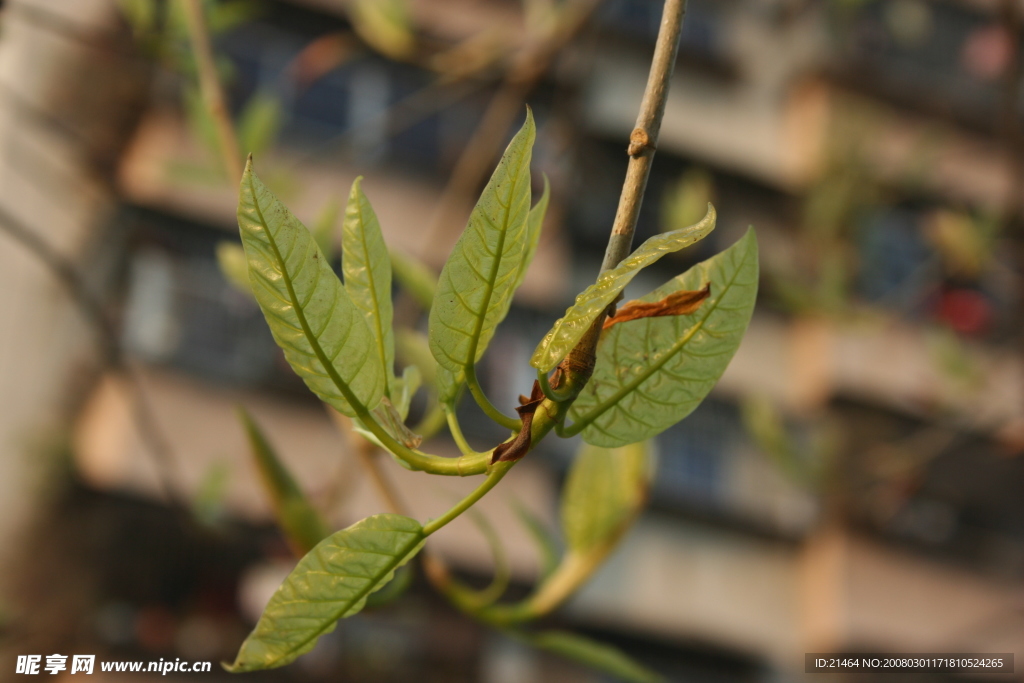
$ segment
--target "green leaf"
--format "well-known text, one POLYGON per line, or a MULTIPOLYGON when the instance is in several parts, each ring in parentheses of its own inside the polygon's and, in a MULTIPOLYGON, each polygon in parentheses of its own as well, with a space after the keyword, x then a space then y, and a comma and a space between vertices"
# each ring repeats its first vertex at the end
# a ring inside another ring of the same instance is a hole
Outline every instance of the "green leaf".
POLYGON ((730 248, 673 279, 639 301, 655 302, 676 291, 698 289, 710 282, 710 295, 694 313, 688 315, 645 318, 613 326, 601 337, 594 374, 570 409, 570 416, 576 423, 570 429, 570 434, 582 430, 584 441, 606 447, 620 446, 653 437, 688 416, 705 397, 721 376, 739 346, 752 314, 758 286, 758 252, 755 234, 752 229, 730 248))
POLYGON ((577 455, 569 474, 562 497, 561 514, 563 531, 569 551, 580 554, 614 543, 641 509, 645 501, 650 477, 650 458, 646 444, 640 443, 619 448, 609 449, 584 444, 577 455))
POLYGON ((269 496, 279 525, 298 555, 305 554, 331 533, 320 515, 313 507, 249 413, 243 408, 238 409, 262 483, 269 496))
POLYGON ((707 213, 703 219, 696 224, 650 238, 614 268, 601 273, 596 282, 578 295, 575 302, 555 324, 537 347, 531 359, 531 366, 549 373, 580 340, 603 311, 614 302, 622 291, 642 269, 652 264, 665 255, 679 250, 700 240, 715 228, 716 214, 714 207, 709 204, 707 213))
POLYGON ((233 242, 223 241, 216 245, 216 256, 221 272, 229 283, 239 291, 251 295, 252 289, 249 278, 248 266, 246 256, 242 246, 233 242))
POLYGON ((268 92, 258 91, 245 104, 240 114, 238 124, 238 137, 243 153, 260 155, 268 149, 274 142, 280 130, 282 117, 282 110, 280 100, 268 92))
POLYGON ((425 538, 422 526, 415 520, 396 514, 382 514, 369 517, 326 538, 301 560, 272 597, 253 631, 243 643, 234 663, 226 668, 233 673, 274 668, 286 665, 312 649, 319 637, 334 630, 337 620, 356 614, 362 609, 368 596, 388 583, 396 570, 409 561, 422 548, 425 538))
POLYGON ((422 307, 426 311, 430 311, 437 289, 437 276, 424 264, 412 257, 401 252, 392 250, 390 254, 393 273, 403 289, 411 295, 422 307))
POLYGON ((414 365, 409 365, 404 368, 401 378, 394 379, 395 388, 392 393, 395 395, 394 404, 396 409, 403 420, 407 418, 411 402, 413 397, 420 387, 422 383, 422 375, 418 367, 414 365))
POLYGON ((553 630, 536 633, 508 632, 514 637, 537 648, 556 654, 602 671, 625 681, 636 683, 655 683, 665 680, 661 675, 643 666, 616 648, 570 632, 553 630))
POLYGON ((526 244, 530 206, 530 165, 535 129, 532 113, 528 110, 526 121, 510 143, 472 213, 466 229, 455 246, 441 273, 429 320, 430 348, 439 365, 455 373, 477 362, 482 356, 498 324, 507 312, 526 244))
POLYGON ((541 198, 531 210, 528 217, 527 240, 522 256, 517 277, 512 290, 517 290, 525 279, 529 267, 534 257, 540 241, 543 224, 550 198, 550 183, 545 173, 544 178, 544 188, 541 198))
POLYGON ((534 541, 537 546, 541 562, 540 583, 552 574, 558 566, 561 555, 558 542, 550 528, 531 511, 518 500, 513 500, 513 510, 534 541))
POLYGON ((342 239, 342 269, 345 281, 345 288, 357 308, 362 312, 374 338, 378 363, 385 378, 385 392, 394 402, 395 396, 391 391, 394 374, 394 338, 392 329, 393 311, 391 296, 391 263, 376 214, 361 188, 362 176, 353 182, 345 214, 342 239))
POLYGON ((250 158, 242 179, 238 212, 239 226, 247 258, 253 291, 274 337, 291 366, 317 396, 346 415, 356 416, 360 409, 371 410, 379 403, 384 391, 384 378, 373 337, 360 310, 354 305, 309 232, 263 184, 253 171, 250 158))
POLYGON ((437 377, 438 399, 442 404, 453 406, 457 403, 466 385, 465 374, 464 370, 453 372, 443 367, 437 367, 437 377))
POLYGON ((334 229, 341 210, 341 206, 339 201, 332 198, 322 209, 315 219, 311 231, 321 251, 329 261, 333 261, 337 252, 334 229))

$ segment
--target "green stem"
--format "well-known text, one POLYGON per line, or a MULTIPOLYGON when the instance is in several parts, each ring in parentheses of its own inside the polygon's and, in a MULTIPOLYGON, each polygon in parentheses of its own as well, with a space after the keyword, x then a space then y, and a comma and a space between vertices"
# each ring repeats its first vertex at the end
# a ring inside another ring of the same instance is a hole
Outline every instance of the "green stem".
POLYGON ((380 442, 385 448, 412 468, 433 474, 449 476, 467 476, 486 473, 490 464, 491 452, 468 454, 455 459, 425 453, 408 447, 396 440, 381 427, 365 407, 356 405, 357 416, 364 425, 380 442))
POLYGON ((453 406, 445 406, 444 411, 451 434, 457 445, 464 456, 476 456, 481 454, 474 450, 468 443, 464 436, 459 423, 453 406))
POLYGON ((491 470, 484 482, 471 493, 442 516, 424 525, 423 532, 425 536, 429 536, 455 519, 477 502, 496 485, 514 465, 514 462, 499 462, 491 470))
POLYGON ((537 375, 539 385, 543 392, 546 398, 552 401, 561 403, 575 398, 576 394, 571 391, 565 391, 562 393, 550 386, 548 374, 542 370, 538 370, 537 375))
POLYGON ((475 366, 471 365, 466 365, 465 370, 466 382, 475 400, 484 413, 499 425, 518 432, 522 426, 522 421, 516 418, 511 418, 505 415, 492 404, 486 396, 479 384, 475 370, 475 366))

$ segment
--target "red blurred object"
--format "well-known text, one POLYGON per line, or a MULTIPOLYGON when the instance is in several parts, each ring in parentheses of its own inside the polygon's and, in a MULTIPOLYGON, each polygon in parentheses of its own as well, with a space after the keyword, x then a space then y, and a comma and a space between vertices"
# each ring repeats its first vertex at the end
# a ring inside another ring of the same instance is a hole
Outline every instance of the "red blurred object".
POLYGON ((981 334, 987 330, 992 320, 992 307, 986 298, 979 292, 967 289, 952 289, 944 292, 940 299, 938 309, 938 317, 956 331, 960 333, 972 335, 981 334))

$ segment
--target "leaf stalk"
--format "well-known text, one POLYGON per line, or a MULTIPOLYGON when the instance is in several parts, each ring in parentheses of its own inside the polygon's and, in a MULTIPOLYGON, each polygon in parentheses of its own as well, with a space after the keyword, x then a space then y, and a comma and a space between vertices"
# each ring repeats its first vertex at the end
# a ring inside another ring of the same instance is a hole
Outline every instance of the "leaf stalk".
POLYGON ((519 431, 522 427, 522 421, 517 418, 512 418, 507 416, 499 410, 492 404, 483 391, 476 376, 475 366, 470 364, 465 366, 465 376, 467 385, 471 393, 479 406, 487 416, 500 425, 514 431, 519 431))

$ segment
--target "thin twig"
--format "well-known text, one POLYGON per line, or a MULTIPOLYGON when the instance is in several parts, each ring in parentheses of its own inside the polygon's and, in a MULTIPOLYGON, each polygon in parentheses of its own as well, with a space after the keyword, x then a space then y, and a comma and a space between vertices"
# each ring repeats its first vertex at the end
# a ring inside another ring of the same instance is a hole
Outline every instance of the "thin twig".
POLYGON ((658 140, 670 83, 678 52, 679 41, 687 0, 666 0, 649 76, 640 109, 627 151, 630 157, 617 211, 602 267, 602 271, 616 267, 630 252, 634 233, 658 140))
MULTIPOLYGON (((616 267, 630 252, 637 222, 658 141, 671 79, 678 53, 679 40, 686 8, 686 0, 666 0, 647 83, 635 127, 631 134, 628 148, 629 162, 617 210, 602 266, 602 271, 616 267)), ((594 323, 565 361, 569 369, 584 374, 588 378, 593 369, 597 345, 606 315, 614 313, 614 302, 594 323)))
POLYGON ((207 109, 214 121, 222 153, 225 170, 230 176, 232 182, 239 182, 243 174, 242 158, 236 132, 227 107, 225 95, 218 75, 202 5, 201 0, 181 0, 185 11, 188 34, 192 45, 197 67, 201 93, 207 109))

